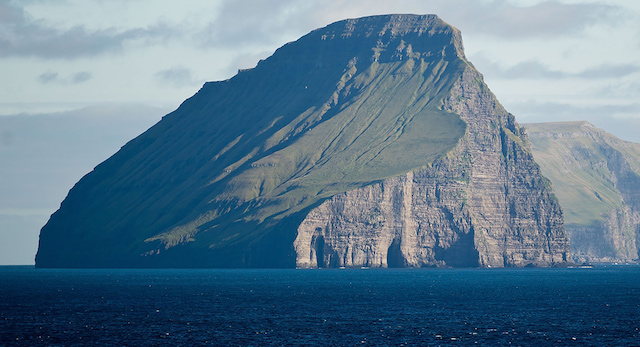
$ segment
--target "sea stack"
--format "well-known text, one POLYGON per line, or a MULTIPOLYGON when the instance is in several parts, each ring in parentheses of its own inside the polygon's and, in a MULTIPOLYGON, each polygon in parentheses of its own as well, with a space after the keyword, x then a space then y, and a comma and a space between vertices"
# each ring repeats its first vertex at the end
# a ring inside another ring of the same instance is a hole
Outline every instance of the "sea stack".
POLYGON ((182 105, 80 180, 41 231, 36 267, 511 267, 564 265, 570 254, 561 210, 549 183, 533 160, 527 135, 484 84, 482 75, 465 59, 460 31, 434 15, 385 15, 339 21, 283 46, 253 69, 243 70, 229 80, 207 83, 182 105))

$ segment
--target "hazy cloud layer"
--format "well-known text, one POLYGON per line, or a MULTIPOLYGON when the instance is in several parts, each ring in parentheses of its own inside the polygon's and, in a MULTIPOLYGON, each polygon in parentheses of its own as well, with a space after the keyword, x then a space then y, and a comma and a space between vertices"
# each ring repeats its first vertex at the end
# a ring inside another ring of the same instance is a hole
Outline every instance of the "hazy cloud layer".
POLYGON ((76 73, 71 77, 71 82, 74 84, 82 83, 88 81, 92 77, 90 73, 85 71, 80 72, 76 73))
POLYGON ((577 72, 573 72, 554 69, 538 61, 532 60, 525 61, 509 67, 504 67, 500 63, 487 59, 484 55, 480 54, 475 56, 471 59, 474 63, 483 73, 488 74, 495 78, 510 79, 553 79, 576 78, 597 80, 598 79, 621 78, 635 73, 640 72, 640 65, 632 64, 602 64, 585 69, 577 72))
POLYGON ((510 104, 511 108, 516 108, 517 110, 524 111, 531 116, 542 116, 563 118, 565 116, 571 119, 578 119, 584 116, 598 116, 624 118, 636 118, 640 119, 640 103, 624 104, 594 105, 575 105, 567 103, 549 102, 542 102, 530 100, 522 102, 510 104))
POLYGON ((92 75, 86 71, 82 71, 73 74, 67 78, 61 78, 58 72, 45 72, 41 74, 36 77, 37 81, 43 84, 73 85, 80 84, 86 82, 91 79, 92 75))
POLYGON ((94 56, 108 52, 121 51, 125 42, 136 40, 152 41, 172 36, 172 29, 163 24, 142 28, 133 28, 122 30, 115 28, 107 28, 99 30, 91 31, 82 26, 77 26, 64 30, 49 26, 40 21, 32 19, 23 8, 17 6, 16 3, 5 0, 0 2, 0 53, 0 57, 23 57, 56 58, 68 59, 87 56, 94 56))
POLYGON ((634 80, 630 82, 620 81, 614 81, 608 85, 600 86, 592 91, 592 95, 598 95, 610 97, 625 98, 633 98, 633 100, 640 100, 640 81, 634 80))
POLYGON ((554 1, 547 1, 531 6, 517 6, 505 0, 484 1, 454 0, 435 0, 431 1, 399 0, 391 2, 384 0, 323 1, 319 0, 298 1, 294 0, 269 1, 253 0, 239 1, 224 0, 218 15, 205 26, 195 37, 204 47, 236 47, 257 44, 261 45, 279 43, 278 39, 284 36, 296 37, 316 28, 327 25, 338 20, 376 14, 397 13, 399 8, 406 9, 400 12, 427 13, 439 14, 442 18, 462 29, 465 34, 481 34, 511 39, 517 39, 537 37, 556 37, 560 35, 571 35, 581 32, 586 28, 597 23, 613 24, 616 18, 622 15, 620 9, 614 6, 587 3, 565 4, 554 1))
POLYGON ((576 77, 591 79, 614 78, 618 78, 625 77, 632 74, 640 71, 640 66, 633 64, 604 64, 587 69, 573 75, 576 77))
POLYGON ((218 15, 205 26, 196 36, 202 45, 208 47, 235 47, 253 44, 262 45, 279 44, 278 38, 284 34, 294 32, 308 31, 315 28, 315 23, 313 9, 318 1, 304 1, 290 0, 272 1, 250 0, 242 1, 224 0, 218 15))
POLYGON ((613 24, 614 19, 621 15, 620 9, 614 6, 592 3, 563 4, 556 1, 546 1, 530 6, 518 6, 504 0, 488 1, 467 1, 460 0, 447 2, 453 5, 458 5, 459 12, 450 14, 453 22, 479 33, 514 39, 532 37, 554 37, 558 35, 571 35, 580 32, 589 26, 598 23, 608 23, 613 24))
POLYGON ((168 84, 176 87, 180 87, 196 85, 204 83, 204 81, 198 80, 194 78, 191 70, 187 68, 183 67, 174 67, 169 69, 163 70, 156 73, 155 76, 161 84, 168 84))
MULTIPOLYGON (((481 34, 513 39, 536 37, 552 37, 575 34, 596 23, 611 23, 622 14, 617 7, 591 3, 564 4, 556 1, 547 1, 531 6, 517 6, 505 0, 483 1, 455 0, 435 0, 431 1, 399 0, 393 2, 378 0, 336 0, 332 1, 318 0, 299 1, 295 0, 266 1, 262 0, 247 0, 243 1, 223 0, 218 12, 210 14, 214 19, 202 23, 192 22, 192 18, 174 18, 174 25, 160 20, 152 26, 125 28, 108 27, 97 30, 90 30, 80 25, 63 30, 31 17, 22 7, 30 3, 0 0, 0 57, 30 57, 68 59, 124 51, 127 42, 140 41, 144 44, 153 44, 172 37, 206 48, 234 48, 253 45, 281 45, 283 39, 293 39, 316 28, 344 18, 396 12, 435 13, 470 35, 481 34)), ((125 4, 124 10, 133 11, 135 3, 125 4)), ((152 7, 155 3, 150 1, 147 5, 152 7)))
POLYGON ((40 82, 44 84, 46 84, 54 82, 58 80, 58 73, 56 72, 45 72, 38 76, 37 79, 40 82))

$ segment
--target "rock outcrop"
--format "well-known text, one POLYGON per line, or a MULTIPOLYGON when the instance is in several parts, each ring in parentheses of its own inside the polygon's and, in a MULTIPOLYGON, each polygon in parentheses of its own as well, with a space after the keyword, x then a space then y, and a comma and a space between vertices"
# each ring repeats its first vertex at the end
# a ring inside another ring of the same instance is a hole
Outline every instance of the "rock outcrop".
POLYGON ((621 263, 638 262, 640 245, 640 144, 623 141, 586 122, 531 123, 526 125, 533 144, 533 152, 544 173, 552 182, 565 214, 565 223, 571 247, 571 253, 575 262, 608 263, 617 262, 621 263))
POLYGON ((464 56, 460 32, 434 15, 387 15, 341 21, 314 31, 278 49, 270 58, 226 81, 209 83, 177 109, 80 180, 42 230, 36 265, 42 267, 163 267, 170 267, 461 266, 550 266, 564 263, 568 249, 560 210, 548 183, 533 160, 524 133, 484 84, 482 77, 464 56))
POLYGON ((509 267, 561 265, 567 262, 568 247, 559 206, 549 187, 549 183, 542 175, 527 146, 527 138, 512 116, 506 112, 484 85, 481 75, 469 65, 453 87, 443 106, 445 110, 459 114, 467 125, 465 134, 452 151, 429 166, 379 183, 333 196, 309 213, 298 229, 298 235, 294 243, 299 267, 338 266, 393 267, 458 266, 509 267))

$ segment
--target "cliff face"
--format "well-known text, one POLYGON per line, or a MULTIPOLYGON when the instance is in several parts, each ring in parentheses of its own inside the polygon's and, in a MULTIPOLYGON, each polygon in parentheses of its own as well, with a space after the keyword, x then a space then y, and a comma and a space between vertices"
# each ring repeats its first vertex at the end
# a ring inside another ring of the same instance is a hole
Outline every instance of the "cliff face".
POLYGON ((445 110, 459 114, 467 125, 465 134, 453 150, 427 167, 365 187, 336 195, 311 211, 298 228, 298 235, 294 243, 297 256, 296 263, 298 267, 354 267, 418 267, 433 266, 500 267, 551 266, 566 263, 568 255, 568 243, 564 232, 562 214, 548 182, 542 175, 527 146, 528 141, 522 130, 488 90, 476 70, 468 66, 454 85, 443 106, 445 110))
POLYGON ((577 262, 637 262, 639 257, 640 241, 640 145, 621 140, 586 122, 565 122, 561 123, 548 123, 528 124, 527 128, 533 144, 533 152, 545 175, 552 181, 565 214, 565 221, 573 258, 577 262))
POLYGON ((226 81, 205 84, 199 92, 78 182, 42 230, 36 265, 46 267, 111 266, 232 267, 395 266, 497 266, 554 265, 562 262, 567 252, 560 211, 527 148, 527 141, 517 124, 489 92, 478 73, 464 57, 460 32, 434 15, 388 15, 345 20, 314 31, 278 49, 270 58, 226 81))

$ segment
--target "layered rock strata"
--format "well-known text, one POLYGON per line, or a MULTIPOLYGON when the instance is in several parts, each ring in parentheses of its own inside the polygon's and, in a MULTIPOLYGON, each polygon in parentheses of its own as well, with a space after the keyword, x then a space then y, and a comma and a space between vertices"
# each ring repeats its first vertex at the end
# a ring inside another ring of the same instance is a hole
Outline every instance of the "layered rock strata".
POLYGON ((534 155, 540 163, 544 174, 552 181, 565 214, 565 225, 570 242, 573 261, 580 263, 621 263, 638 262, 640 245, 640 144, 623 141, 586 122, 531 123, 526 125, 532 141, 534 155))
POLYGON ((299 267, 425 267, 434 266, 501 267, 552 266, 565 264, 569 255, 560 207, 552 192, 548 180, 543 177, 528 148, 529 144, 523 129, 516 124, 513 116, 507 113, 483 83, 481 75, 469 65, 453 87, 442 108, 459 115, 467 125, 465 134, 452 151, 429 166, 376 184, 336 195, 311 211, 298 228, 298 235, 294 243, 297 256, 295 264, 299 267))
POLYGON ((36 264, 40 267, 169 267, 484 266, 550 266, 560 264, 567 258, 567 246, 562 224, 562 215, 548 185, 531 156, 525 135, 484 84, 481 76, 465 58, 460 32, 434 15, 387 15, 344 20, 314 31, 282 47, 252 69, 244 70, 229 80, 207 83, 190 99, 80 180, 42 230, 36 264))

